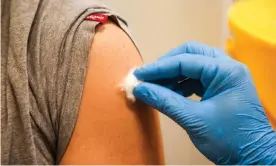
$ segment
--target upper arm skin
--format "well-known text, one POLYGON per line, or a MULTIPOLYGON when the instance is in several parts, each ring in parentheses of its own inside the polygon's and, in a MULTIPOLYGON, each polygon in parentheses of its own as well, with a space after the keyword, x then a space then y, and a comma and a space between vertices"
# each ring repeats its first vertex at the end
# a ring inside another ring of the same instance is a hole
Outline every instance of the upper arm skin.
POLYGON ((110 21, 97 27, 95 36, 91 46, 89 62, 81 104, 76 125, 71 139, 67 149, 60 163, 61 164, 164 164, 162 143, 158 117, 157 112, 140 103, 130 104, 125 98, 124 94, 120 92, 119 85, 132 67, 138 66, 142 64, 141 58, 134 44, 125 32, 110 21))

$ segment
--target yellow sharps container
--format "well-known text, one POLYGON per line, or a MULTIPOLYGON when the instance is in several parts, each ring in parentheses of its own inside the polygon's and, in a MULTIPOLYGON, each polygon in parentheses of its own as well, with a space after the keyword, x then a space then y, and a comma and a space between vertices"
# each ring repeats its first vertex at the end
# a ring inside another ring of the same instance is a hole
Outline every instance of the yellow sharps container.
POLYGON ((260 98, 270 122, 272 126, 276 129, 276 0, 241 0, 235 3, 234 3, 229 12, 229 28, 232 36, 227 41, 227 49, 229 54, 234 58, 248 66, 252 74, 260 98))

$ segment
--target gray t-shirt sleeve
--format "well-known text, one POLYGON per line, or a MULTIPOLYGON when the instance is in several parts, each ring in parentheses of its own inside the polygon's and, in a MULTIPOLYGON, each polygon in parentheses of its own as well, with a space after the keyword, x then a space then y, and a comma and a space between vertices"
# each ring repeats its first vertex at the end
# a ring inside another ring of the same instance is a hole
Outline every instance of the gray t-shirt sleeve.
POLYGON ((126 24, 124 20, 103 5, 93 0, 69 0, 27 1, 7 0, 3 2, 2 7, 5 11, 1 23, 2 32, 6 35, 2 35, 1 50, 1 127, 2 131, 1 164, 58 164, 68 145, 77 119, 86 73, 90 47, 95 33, 95 27, 99 22, 85 20, 85 17, 93 13, 103 13, 109 16, 120 27, 127 33, 126 24))

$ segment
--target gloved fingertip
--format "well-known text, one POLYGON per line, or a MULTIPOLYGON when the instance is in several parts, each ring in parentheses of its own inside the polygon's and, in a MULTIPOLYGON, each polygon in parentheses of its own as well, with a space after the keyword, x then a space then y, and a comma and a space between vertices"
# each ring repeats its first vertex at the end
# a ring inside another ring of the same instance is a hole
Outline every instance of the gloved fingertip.
POLYGON ((133 92, 133 96, 134 95, 136 99, 140 100, 147 103, 147 101, 146 101, 149 94, 148 93, 149 90, 147 86, 147 83, 143 83, 143 82, 139 84, 134 88, 133 92))
POLYGON ((141 69, 142 67, 138 68, 136 68, 133 73, 136 77, 137 79, 141 80, 142 78, 141 79, 141 74, 142 70, 141 69))
POLYGON ((156 89, 156 85, 149 83, 148 83, 143 82, 138 85, 137 85, 133 91, 133 93, 136 99, 137 99, 154 108, 158 109, 160 104, 160 102, 158 102, 159 98, 158 93, 158 89, 156 89))
POLYGON ((145 65, 139 68, 136 68, 133 74, 135 75, 138 80, 144 81, 148 79, 149 78, 147 78, 149 74, 148 75, 148 70, 147 65, 145 65))

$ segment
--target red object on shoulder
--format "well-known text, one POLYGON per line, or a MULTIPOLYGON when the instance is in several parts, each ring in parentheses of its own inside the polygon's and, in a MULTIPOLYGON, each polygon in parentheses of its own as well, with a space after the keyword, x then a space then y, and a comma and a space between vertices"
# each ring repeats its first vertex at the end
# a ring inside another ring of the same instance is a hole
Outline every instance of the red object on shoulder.
POLYGON ((105 23, 107 21, 108 17, 108 15, 102 14, 94 13, 92 14, 88 15, 90 16, 85 17, 85 20, 94 21, 100 22, 101 23, 105 23))

